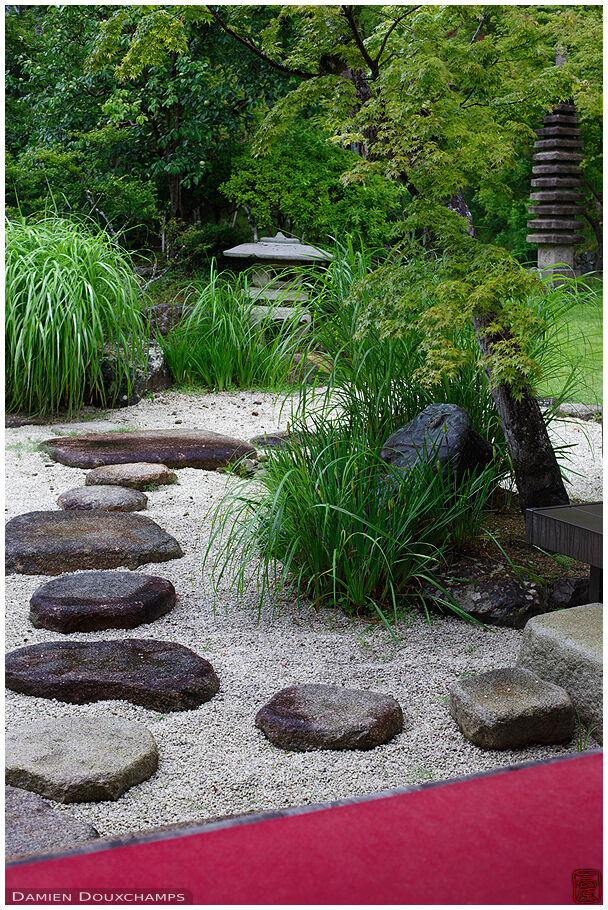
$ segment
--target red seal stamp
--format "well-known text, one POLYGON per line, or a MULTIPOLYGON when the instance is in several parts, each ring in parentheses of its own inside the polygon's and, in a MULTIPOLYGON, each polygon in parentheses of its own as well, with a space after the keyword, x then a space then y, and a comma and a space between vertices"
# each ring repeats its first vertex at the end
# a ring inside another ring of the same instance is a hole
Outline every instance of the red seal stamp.
POLYGON ((575 903, 584 904, 596 904, 601 903, 602 895, 602 889, 601 874, 599 870, 593 869, 578 869, 573 871, 572 875, 573 885, 573 899, 575 903))

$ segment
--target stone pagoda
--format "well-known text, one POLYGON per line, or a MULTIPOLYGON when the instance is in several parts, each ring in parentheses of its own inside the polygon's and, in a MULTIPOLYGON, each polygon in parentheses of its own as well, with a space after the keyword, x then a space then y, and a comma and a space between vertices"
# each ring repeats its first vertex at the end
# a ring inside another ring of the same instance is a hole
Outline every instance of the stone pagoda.
POLYGON ((582 199, 579 163, 582 159, 582 134, 574 105, 570 103, 562 103, 554 107, 544 119, 542 128, 536 130, 535 152, 533 158, 533 173, 530 213, 535 218, 526 223, 531 232, 525 240, 538 246, 538 268, 573 276, 575 245, 584 239, 577 232, 582 227, 580 203, 582 199))

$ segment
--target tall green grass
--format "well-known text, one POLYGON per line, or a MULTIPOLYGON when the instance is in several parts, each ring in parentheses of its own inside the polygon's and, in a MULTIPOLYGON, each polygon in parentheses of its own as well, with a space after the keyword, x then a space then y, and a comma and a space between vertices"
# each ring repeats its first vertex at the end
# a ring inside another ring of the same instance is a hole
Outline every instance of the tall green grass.
POLYGON ((55 217, 48 217, 39 221, 13 220, 6 223, 6 300, 5 347, 6 406, 9 411, 54 412, 63 409, 73 412, 82 406, 87 392, 94 392, 105 404, 101 368, 104 352, 116 354, 118 380, 124 377, 130 386, 131 374, 129 367, 143 360, 145 331, 136 298, 136 284, 129 260, 107 241, 103 233, 92 233, 85 226, 55 217))
MULTIPOLYGON (((210 278, 203 287, 193 287, 185 304, 189 315, 164 338, 158 338, 168 365, 177 383, 199 385, 220 391, 235 388, 278 388, 286 384, 296 350, 301 340, 297 315, 280 323, 273 320, 271 311, 262 318, 256 318, 255 308, 265 301, 252 299, 248 293, 249 285, 247 273, 237 276, 227 273, 219 274, 213 263, 210 278)), ((282 301, 278 300, 275 306, 282 306, 282 301)))

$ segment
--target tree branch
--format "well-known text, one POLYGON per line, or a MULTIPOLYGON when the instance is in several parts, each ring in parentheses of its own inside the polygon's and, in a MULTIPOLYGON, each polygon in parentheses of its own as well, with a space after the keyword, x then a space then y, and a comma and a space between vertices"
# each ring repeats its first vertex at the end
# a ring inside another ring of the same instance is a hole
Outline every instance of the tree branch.
POLYGON ((356 44, 372 74, 372 78, 376 78, 378 74, 378 70, 377 61, 373 60, 367 51, 353 15, 353 7, 349 6, 342 6, 342 11, 347 21, 356 44))
POLYGON ((411 14, 420 9, 420 5, 411 8, 405 13, 395 19, 385 35, 379 51, 375 58, 375 62, 378 67, 381 57, 386 45, 389 37, 398 24, 411 14))
POLYGON ((224 32, 232 37, 241 44, 256 55, 270 66, 288 75, 294 76, 303 79, 308 79, 313 78, 320 74, 289 67, 272 59, 259 48, 257 46, 249 36, 246 38, 240 35, 228 25, 212 6, 206 7, 224 32))

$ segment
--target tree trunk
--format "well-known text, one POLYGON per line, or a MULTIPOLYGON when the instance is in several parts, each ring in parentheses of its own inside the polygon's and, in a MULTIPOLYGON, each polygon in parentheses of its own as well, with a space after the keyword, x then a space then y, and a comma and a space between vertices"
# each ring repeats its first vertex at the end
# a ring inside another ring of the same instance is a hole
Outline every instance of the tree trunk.
POLYGON ((172 174, 168 174, 168 184, 170 200, 170 218, 177 218, 181 217, 182 213, 181 186, 181 179, 180 175, 172 174))
MULTIPOLYGON (((528 508, 557 505, 568 505, 569 501, 557 461, 538 402, 531 390, 526 389, 520 399, 516 400, 510 387, 500 384, 491 391, 500 418, 511 459, 522 511, 528 508)), ((486 327, 492 320, 492 316, 483 318, 473 317, 473 325, 484 360, 491 353, 492 339, 486 333, 486 327)), ((490 383, 493 377, 486 366, 486 374, 490 383)))

